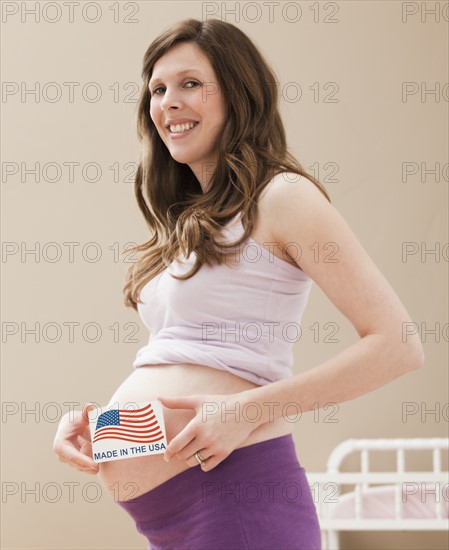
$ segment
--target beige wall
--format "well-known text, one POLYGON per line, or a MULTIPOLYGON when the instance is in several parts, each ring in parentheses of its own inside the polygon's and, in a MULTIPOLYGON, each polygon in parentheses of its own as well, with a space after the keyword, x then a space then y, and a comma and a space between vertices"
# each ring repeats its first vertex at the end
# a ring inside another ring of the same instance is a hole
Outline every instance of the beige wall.
MULTIPOLYGON (((137 349, 146 343, 148 333, 136 314, 122 305, 122 286, 127 265, 115 254, 126 242, 146 240, 146 229, 133 197, 129 163, 135 162, 138 151, 134 115, 143 54, 154 37, 175 21, 192 16, 204 20, 208 12, 236 24, 235 16, 223 12, 221 2, 99 2, 102 12, 95 23, 94 3, 80 3, 70 24, 68 8, 60 4, 60 21, 49 23, 56 13, 50 2, 2 2, 2 103, 3 219, 2 366, 2 437, 3 547, 47 549, 146 548, 128 516, 105 494, 98 494, 99 482, 59 464, 51 449, 59 415, 67 411, 70 403, 83 404, 90 399, 102 405, 130 372, 137 349), (103 172, 97 182, 93 170, 81 171, 96 162, 103 172), (86 260, 94 257, 95 247, 84 245, 95 242, 103 256, 96 262, 86 260), (93 82, 103 95, 97 102, 86 101, 94 92, 93 82), (77 163, 73 182, 65 163, 77 163), (28 171, 40 163, 40 182, 28 171), (40 323, 40 342, 28 331, 40 323), (48 243, 58 244, 62 258, 52 263, 56 249, 48 243), (37 6, 41 21, 24 11, 37 6), (74 261, 70 262, 68 242, 75 242, 74 261), (77 82, 71 102, 67 82, 77 82), (70 322, 77 323, 71 342, 68 326, 70 322), (103 332, 94 344, 94 326, 103 332), (38 86, 37 95, 20 93, 38 86), (24 253, 37 245, 38 255, 24 253), (51 102, 59 86, 61 98, 51 102)), ((327 423, 324 410, 317 417, 305 414, 293 428, 299 459, 307 471, 322 471, 331 448, 348 437, 447 436, 447 312, 447 221, 448 145, 447 2, 388 2, 350 1, 323 3, 301 2, 302 16, 296 23, 295 2, 283 13, 276 5, 272 17, 262 2, 259 20, 254 7, 237 2, 238 26, 252 37, 277 72, 283 93, 281 107, 291 150, 327 187, 335 204, 398 294, 422 332, 427 366, 374 392, 338 406, 337 423, 327 423), (406 402, 415 403, 417 413, 404 418, 402 411, 406 402), (438 324, 440 337, 423 333, 438 324), (437 16, 425 12, 425 5, 437 7, 437 16), (428 173, 437 162, 440 170, 437 176, 428 173), (426 410, 438 407, 441 414, 426 415, 426 410), (404 242, 413 252, 403 258, 404 242), (411 93, 402 95, 405 81, 411 93), (437 247, 437 256, 424 251, 437 247), (300 86, 303 96, 294 100, 300 86), (436 86, 436 95, 425 92, 436 86)), ((358 339, 355 330, 315 285, 304 318, 304 334, 295 347, 295 373, 312 368, 358 339), (324 342, 326 322, 336 323, 338 343, 324 342), (316 322, 321 329, 317 342, 310 327, 316 322)), ((429 548, 427 535, 385 535, 345 534, 344 548, 429 548)), ((442 548, 446 537, 439 533, 432 537, 432 548, 442 548)))

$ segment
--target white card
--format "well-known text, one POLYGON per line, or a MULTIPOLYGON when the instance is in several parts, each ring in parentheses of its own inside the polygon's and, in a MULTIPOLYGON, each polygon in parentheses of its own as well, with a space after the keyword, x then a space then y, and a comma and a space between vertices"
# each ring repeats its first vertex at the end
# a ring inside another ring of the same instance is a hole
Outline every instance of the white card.
POLYGON ((125 408, 120 408, 116 404, 97 408, 88 412, 93 452, 93 458, 95 462, 102 462, 164 453, 167 446, 167 441, 161 401, 155 400, 150 402, 140 403, 128 403, 125 408))

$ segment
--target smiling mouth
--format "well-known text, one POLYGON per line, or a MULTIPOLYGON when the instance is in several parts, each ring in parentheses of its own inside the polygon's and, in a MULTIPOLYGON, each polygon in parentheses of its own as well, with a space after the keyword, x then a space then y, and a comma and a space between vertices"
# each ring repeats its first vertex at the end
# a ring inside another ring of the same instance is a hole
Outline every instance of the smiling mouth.
POLYGON ((195 128, 199 123, 200 122, 192 121, 192 123, 184 123, 175 125, 171 125, 167 126, 169 133, 173 135, 177 135, 184 134, 195 128), (173 127, 174 131, 172 129, 173 127))

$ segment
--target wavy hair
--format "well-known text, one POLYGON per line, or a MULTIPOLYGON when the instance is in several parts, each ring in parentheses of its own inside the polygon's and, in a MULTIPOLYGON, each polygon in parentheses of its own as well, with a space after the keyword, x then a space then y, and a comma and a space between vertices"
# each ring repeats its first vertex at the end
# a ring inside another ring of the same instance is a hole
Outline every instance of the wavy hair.
POLYGON ((144 55, 142 75, 143 83, 137 107, 137 133, 142 149, 134 183, 134 190, 138 205, 152 234, 151 238, 145 243, 126 249, 124 253, 144 252, 129 268, 123 289, 125 306, 137 309, 142 287, 165 269, 181 252, 187 257, 195 251, 196 261, 192 269, 183 275, 170 275, 182 281, 194 276, 204 263, 229 263, 228 249, 243 243, 250 237, 257 214, 257 200, 263 190, 277 173, 290 172, 306 177, 317 186, 330 203, 330 198, 322 184, 305 170, 288 150, 285 131, 278 108, 278 94, 275 74, 249 37, 235 26, 217 19, 203 21, 188 19, 179 22, 165 31, 152 42, 144 55), (231 89, 234 93, 224 95, 226 118, 218 146, 219 150, 217 162, 205 194, 189 166, 175 161, 160 137, 150 115, 151 94, 148 87, 155 63, 174 46, 183 42, 192 42, 198 45, 211 63, 221 90, 231 89), (216 241, 225 225, 235 217, 240 212, 244 231, 240 239, 228 245, 216 241))

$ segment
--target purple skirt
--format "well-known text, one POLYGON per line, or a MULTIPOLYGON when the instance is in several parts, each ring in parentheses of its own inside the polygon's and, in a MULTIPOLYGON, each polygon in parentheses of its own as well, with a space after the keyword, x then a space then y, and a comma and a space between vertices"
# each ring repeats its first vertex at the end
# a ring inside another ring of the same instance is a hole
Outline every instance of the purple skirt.
POLYGON ((305 471, 297 459, 292 435, 288 434, 234 450, 228 457, 210 471, 204 473, 199 466, 190 468, 178 474, 151 490, 131 500, 118 502, 134 519, 138 531, 147 538, 150 550, 285 550, 321 550, 320 528, 315 506, 305 471))

